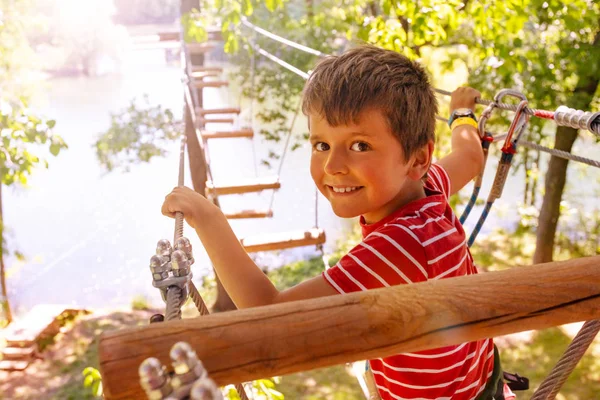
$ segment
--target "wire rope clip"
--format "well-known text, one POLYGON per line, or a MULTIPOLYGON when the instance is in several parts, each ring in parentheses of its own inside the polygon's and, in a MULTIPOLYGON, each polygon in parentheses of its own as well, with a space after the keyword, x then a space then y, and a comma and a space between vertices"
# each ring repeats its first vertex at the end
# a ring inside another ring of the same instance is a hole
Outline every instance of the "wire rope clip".
POLYGON ((159 360, 153 357, 144 360, 139 367, 140 382, 150 400, 180 400, 184 399, 199 400, 224 400, 222 393, 213 380, 209 378, 206 370, 194 351, 187 342, 177 342, 170 351, 171 364, 173 368, 173 374, 166 373, 166 367, 161 364, 159 360))
POLYGON ((140 378, 140 383, 146 394, 150 400, 160 400, 172 393, 173 389, 170 383, 169 377, 164 367, 157 358, 152 357, 144 360, 141 364, 138 371, 140 378))
POLYGON ((181 237, 175 242, 175 251, 167 239, 162 239, 157 243, 156 254, 151 257, 150 262, 150 268, 153 280, 152 285, 160 290, 162 299, 166 302, 168 288, 175 286, 181 289, 182 295, 182 305, 189 295, 189 283, 193 276, 191 270, 191 266, 194 262, 192 247, 189 240, 185 237, 181 237))
POLYGON ((170 355, 174 371, 174 376, 172 379, 172 385, 175 390, 185 385, 193 383, 196 379, 203 379, 208 376, 207 372, 202 363, 198 359, 196 354, 188 343, 184 342, 178 342, 171 348, 170 355))

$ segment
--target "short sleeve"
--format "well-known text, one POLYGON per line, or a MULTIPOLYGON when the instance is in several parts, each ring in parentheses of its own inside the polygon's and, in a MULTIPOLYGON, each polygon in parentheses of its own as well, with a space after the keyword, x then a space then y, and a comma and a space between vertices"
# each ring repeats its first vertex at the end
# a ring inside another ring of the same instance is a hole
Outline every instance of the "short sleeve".
POLYGON ((431 189, 443 193, 447 200, 451 192, 450 181, 449 177, 443 167, 437 164, 432 164, 428 172, 428 178, 425 184, 426 189, 431 189))
POLYGON ((392 222, 373 232, 347 254, 341 258, 337 264, 323 273, 324 279, 335 289, 340 293, 346 293, 424 281, 428 280, 427 261, 423 247, 417 237, 412 234, 408 228, 400 223, 396 224, 392 222))

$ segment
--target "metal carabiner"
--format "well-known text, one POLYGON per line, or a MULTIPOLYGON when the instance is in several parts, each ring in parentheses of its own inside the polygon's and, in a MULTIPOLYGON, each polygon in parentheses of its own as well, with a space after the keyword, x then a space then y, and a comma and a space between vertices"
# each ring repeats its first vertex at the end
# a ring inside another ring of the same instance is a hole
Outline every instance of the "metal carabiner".
POLYGON ((482 213, 474 229, 469 238, 468 243, 469 248, 473 244, 487 217, 495 200, 501 197, 503 190, 512 162, 513 155, 516 153, 516 146, 529 120, 529 115, 525 112, 528 102, 526 98, 522 93, 509 89, 504 89, 497 94, 494 99, 496 106, 504 96, 509 95, 519 98, 521 100, 515 112, 515 116, 512 121, 506 136, 504 144, 502 148, 502 155, 500 159, 492 187, 482 213))

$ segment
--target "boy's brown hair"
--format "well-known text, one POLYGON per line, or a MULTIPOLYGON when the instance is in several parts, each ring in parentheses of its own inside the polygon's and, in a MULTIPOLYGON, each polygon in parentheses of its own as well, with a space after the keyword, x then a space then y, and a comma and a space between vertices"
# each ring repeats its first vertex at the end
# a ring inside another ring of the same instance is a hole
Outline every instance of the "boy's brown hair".
POLYGON ((389 123, 391 129, 403 148, 405 160, 429 141, 435 139, 435 118, 438 108, 437 100, 430 84, 428 76, 423 67, 400 54, 389 50, 381 49, 371 45, 363 45, 350 50, 339 56, 331 56, 324 59, 316 66, 305 86, 302 109, 306 115, 314 111, 325 118, 330 126, 337 126, 341 124, 357 123, 360 113, 369 108, 382 110, 389 123))

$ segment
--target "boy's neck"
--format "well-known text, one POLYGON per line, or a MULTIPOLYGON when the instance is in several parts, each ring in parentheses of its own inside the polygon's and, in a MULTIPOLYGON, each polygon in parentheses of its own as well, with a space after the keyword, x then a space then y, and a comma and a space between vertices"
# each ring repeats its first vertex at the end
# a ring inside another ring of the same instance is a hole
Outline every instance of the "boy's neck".
POLYGON ((362 215, 365 223, 369 224, 373 224, 378 222, 409 204, 415 201, 425 198, 427 195, 422 181, 413 181, 411 182, 407 182, 406 186, 400 192, 397 197, 393 199, 383 211, 376 214, 369 213, 362 215))

